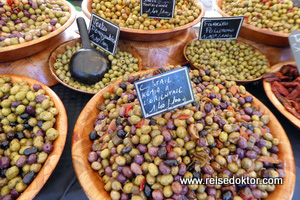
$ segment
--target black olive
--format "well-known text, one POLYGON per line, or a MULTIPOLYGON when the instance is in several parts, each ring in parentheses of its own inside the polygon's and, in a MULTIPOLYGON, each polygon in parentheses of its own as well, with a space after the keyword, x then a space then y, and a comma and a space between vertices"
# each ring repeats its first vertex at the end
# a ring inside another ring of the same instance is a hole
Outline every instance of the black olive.
POLYGON ((97 139, 98 137, 99 139, 98 133, 97 135, 97 131, 93 130, 95 131, 91 131, 90 134, 90 140, 93 141, 97 139))
POLYGON ((171 166, 178 166, 179 164, 177 160, 166 160, 165 159, 164 164, 171 166))
POLYGON ((150 123, 152 126, 156 125, 156 120, 152 118, 150 119, 150 123))
POLYGON ((130 146, 126 146, 128 147, 124 147, 121 151, 121 154, 125 154, 130 152, 132 149, 132 147, 130 146))
POLYGON ((39 120, 37 126, 41 128, 43 123, 44 122, 40 120, 40 122, 39 120))
POLYGON ((27 173, 22 180, 23 183, 27 185, 29 185, 33 180, 35 176, 35 173, 32 171, 31 171, 27 173))
POLYGON ((167 151, 166 147, 160 147, 158 151, 158 157, 162 159, 166 158, 167 156, 167 151))
POLYGON ((21 114, 20 118, 21 116, 21 119, 28 119, 30 117, 28 113, 22 113, 24 114, 21 114))
POLYGON ((9 148, 9 141, 6 140, 1 143, 1 148, 5 150, 9 148))
POLYGON ((118 130, 117 135, 121 138, 125 138, 126 134, 127 133, 123 130, 118 130))
POLYGON ((196 78, 192 78, 192 80, 195 84, 199 84, 201 82, 196 78))
POLYGON ((210 70, 205 70, 206 75, 209 76, 210 76, 210 70))
POLYGON ((18 124, 15 122, 10 122, 10 126, 13 127, 14 127, 18 124))
POLYGON ((38 149, 35 147, 30 147, 24 150, 24 155, 30 156, 29 155, 37 153, 38 149))
POLYGON ((24 129, 30 130, 34 128, 32 127, 28 124, 24 124, 24 129))
POLYGON ((15 137, 15 133, 14 132, 11 132, 7 133, 7 137, 9 141, 10 139, 10 141, 14 139, 15 137))
POLYGON ((254 128, 253 124, 249 124, 248 127, 249 130, 254 131, 254 128))
POLYGON ((152 197, 152 190, 148 184, 145 184, 144 191, 145 194, 148 199, 151 199, 152 197))
POLYGON ((231 191, 227 191, 222 194, 222 199, 225 200, 232 200, 233 198, 232 192, 231 191))
POLYGON ((7 169, 1 169, 0 174, 0 175, 2 178, 6 178, 6 173, 7 169))
POLYGON ((125 92, 127 85, 124 83, 122 81, 119 85, 119 87, 123 89, 125 92))

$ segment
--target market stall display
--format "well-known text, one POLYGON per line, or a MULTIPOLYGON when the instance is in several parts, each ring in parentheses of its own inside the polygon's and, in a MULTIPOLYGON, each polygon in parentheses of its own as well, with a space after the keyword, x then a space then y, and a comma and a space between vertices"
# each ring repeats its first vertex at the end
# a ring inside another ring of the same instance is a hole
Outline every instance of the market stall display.
POLYGON ((6 199, 33 199, 41 189, 48 179, 53 171, 62 153, 65 144, 67 132, 67 117, 65 109, 60 99, 51 89, 37 81, 28 78, 17 76, 1 74, 0 78, 1 92, 1 98, 0 102, 1 106, 1 154, 1 198, 6 199))
POLYGON ((40 51, 45 49, 49 45, 49 41, 57 37, 73 23, 76 13, 75 9, 71 4, 64 0, 55 1, 51 0, 39 1, 31 1, 28 3, 23 3, 23 1, 17 1, 18 5, 9 0, 4 3, 0 3, 0 10, 1 16, 0 25, 1 29, 0 38, 0 62, 4 62, 18 59, 35 54, 40 51))
POLYGON ((288 62, 281 63, 274 65, 271 69, 272 73, 268 74, 265 78, 264 76, 264 83, 263 81, 265 91, 268 97, 275 107, 286 117, 297 127, 300 128, 300 124, 299 95, 300 90, 299 81, 299 73, 295 66, 295 62, 291 61, 288 62), (294 71, 294 75, 292 75, 291 70, 294 71))
POLYGON ((293 0, 278 1, 280 0, 270 1, 261 1, 257 0, 253 1, 222 0, 221 0, 214 0, 217 10, 221 15, 225 17, 232 16, 245 16, 243 27, 241 30, 240 35, 255 41, 265 44, 277 46, 289 46, 288 39, 289 33, 292 31, 299 30, 299 8, 293 5, 293 0))
POLYGON ((259 80, 261 79, 263 74, 268 73, 270 65, 268 60, 264 54, 260 51, 254 47, 238 40, 203 40, 201 41, 196 39, 191 41, 185 46, 184 51, 184 56, 194 68, 221 72, 227 79, 236 81, 237 83, 244 84, 259 80))
POLYGON ((81 7, 85 15, 89 18, 91 17, 91 13, 93 12, 117 24, 121 27, 121 33, 120 37, 127 40, 139 41, 143 42, 167 40, 175 37, 185 32, 189 28, 195 25, 200 22, 201 18, 204 16, 205 10, 203 6, 199 0, 176 1, 175 14, 174 18, 168 19, 151 19, 146 16, 148 15, 139 16, 140 6, 140 2, 135 0, 133 1, 112 1, 114 2, 106 1, 102 1, 84 0, 81 7))
POLYGON ((142 60, 140 56, 134 47, 120 40, 118 44, 118 50, 115 56, 110 55, 109 58, 110 59, 112 68, 104 77, 99 83, 92 85, 82 84, 72 78, 70 73, 68 64, 73 53, 77 50, 81 48, 81 42, 80 38, 76 38, 65 43, 59 46, 54 50, 49 58, 48 63, 53 76, 61 83, 66 86, 72 89, 77 91, 91 94, 95 94, 109 84, 117 80, 120 76, 142 70, 142 60))
POLYGON ((203 198, 211 196, 231 197, 235 194, 241 197, 275 199, 291 199, 295 182, 295 166, 292 150, 285 132, 276 118, 263 104, 245 90, 244 86, 237 86, 234 81, 226 81, 224 76, 220 76, 217 72, 208 73, 203 70, 192 70, 190 74, 194 89, 196 102, 190 105, 157 116, 150 119, 143 119, 139 105, 133 90, 133 82, 139 80, 143 73, 147 77, 152 76, 154 70, 146 72, 139 72, 125 78, 124 81, 120 79, 107 87, 93 97, 85 107, 78 119, 73 133, 72 152, 73 163, 77 177, 87 195, 91 199, 103 198, 104 199, 142 199, 141 196, 156 199, 162 199, 166 197, 177 198, 182 195, 194 198, 203 198), (223 188, 222 192, 219 188, 201 186, 195 185, 181 186, 177 179, 181 177, 198 177, 202 172, 204 176, 208 177, 215 172, 220 173, 227 177, 233 174, 243 174, 247 169, 250 176, 256 175, 263 177, 267 176, 276 177, 284 176, 284 185, 262 187, 252 188, 246 187, 242 189, 235 187, 223 188), (253 149, 248 151, 242 150, 252 144, 253 149), (259 172, 266 168, 266 174, 259 172), (254 145, 256 139, 261 141, 254 145), (131 96, 130 101, 126 96, 131 96), (213 117, 213 113, 219 113, 213 117), (162 187, 162 191, 157 189, 162 187))

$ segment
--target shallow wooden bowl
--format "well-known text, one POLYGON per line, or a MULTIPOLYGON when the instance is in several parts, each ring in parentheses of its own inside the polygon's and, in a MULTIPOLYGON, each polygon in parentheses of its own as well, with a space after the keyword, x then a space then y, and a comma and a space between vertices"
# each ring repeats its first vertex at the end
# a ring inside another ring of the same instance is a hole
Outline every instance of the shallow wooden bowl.
MULTIPOLYGON (((189 28, 199 23, 201 19, 204 15, 205 13, 205 9, 203 5, 200 1, 201 0, 194 0, 201 5, 201 14, 192 22, 182 26, 170 29, 152 30, 141 30, 122 27, 120 29, 120 37, 127 40, 146 42, 152 41, 160 41, 165 40, 176 37, 184 32, 189 28)), ((81 5, 82 10, 87 17, 89 18, 91 17, 92 9, 92 4, 93 0, 83 0, 82 4, 81 5)))
MULTIPOLYGON (((98 199, 105 200, 109 200, 110 198, 108 193, 104 189, 104 184, 98 173, 92 169, 88 160, 88 155, 90 151, 92 143, 89 138, 90 132, 94 130, 94 120, 96 119, 99 112, 96 107, 97 104, 102 104, 104 101, 103 95, 106 91, 112 93, 115 85, 119 84, 121 81, 120 79, 108 86, 96 94, 87 104, 82 111, 77 121, 73 132, 72 143, 72 159, 75 172, 78 179, 82 187, 89 199, 94 200, 98 199)), ((284 161, 284 167, 286 175, 283 182, 283 185, 277 185, 275 191, 270 194, 267 199, 270 200, 274 199, 289 200, 292 198, 295 185, 295 172, 296 174, 293 152, 288 138, 284 130, 279 122, 269 109, 257 99, 253 96, 254 105, 256 106, 266 114, 270 116, 270 121, 269 126, 272 132, 273 136, 280 140, 278 147, 280 151, 278 155, 280 159, 284 161)), ((138 72, 132 75, 137 75, 141 73, 145 73, 153 70, 149 70, 142 72, 138 72)))
POLYGON ((0 48, 0 62, 4 62, 16 60, 29 56, 33 55, 45 49, 49 46, 49 43, 56 38, 60 37, 60 34, 68 28, 73 22, 76 16, 76 11, 74 7, 68 2, 64 0, 62 2, 69 7, 70 13, 70 17, 66 23, 60 28, 51 33, 44 36, 25 43, 3 47, 0 48))
MULTIPOLYGON (((263 81, 263 86, 267 96, 274 106, 291 122, 298 128, 300 129, 300 119, 296 118, 293 114, 286 110, 284 106, 282 104, 277 98, 272 91, 271 87, 271 83, 264 80, 263 81)), ((279 63, 271 67, 271 72, 275 72, 280 70, 283 65, 290 64, 296 65, 295 61, 288 61, 280 63, 279 63)))
POLYGON ((50 176, 55 168, 60 158, 64 148, 66 140, 68 125, 67 114, 64 106, 62 102, 55 92, 45 85, 35 80, 26 77, 18 76, 7 74, 1 74, 0 77, 6 76, 10 76, 13 82, 18 82, 25 81, 30 85, 37 84, 41 85, 44 90, 45 90, 46 94, 50 96, 52 101, 54 102, 54 107, 58 109, 59 114, 56 118, 55 129, 58 130, 59 134, 58 138, 55 141, 53 147, 53 151, 52 151, 43 165, 40 171, 32 182, 27 188, 21 195, 17 200, 26 200, 33 199, 38 193, 42 188, 47 181, 50 176))
MULTIPOLYGON (((243 23, 242 27, 240 31, 240 35, 253 41, 254 41, 265 44, 275 46, 289 46, 289 43, 288 38, 289 34, 285 33, 272 31, 270 30, 262 29, 246 23, 243 23)), ((228 17, 231 15, 226 14, 222 9, 222 2, 227 0, 214 0, 214 5, 218 12, 220 14, 224 17, 228 17)))
MULTIPOLYGON (((262 77, 261 75, 260 77, 254 78, 256 79, 248 80, 242 80, 226 79, 228 80, 232 80, 236 82, 238 84, 243 85, 248 84, 253 82, 258 81, 263 78, 262 77)), ((188 61, 192 68, 199 69, 200 69, 200 68, 194 65, 188 58, 186 54, 186 51, 189 44, 194 41, 198 39, 193 39, 195 40, 191 40, 190 42, 185 45, 183 53, 186 60, 188 61)), ((259 52, 262 55, 264 55, 260 50, 249 44, 241 41, 238 39, 239 42, 250 46, 255 49, 255 51, 259 52)), ((270 63, 266 56, 265 56, 267 60, 268 64, 268 68, 270 68, 270 63)))
MULTIPOLYGON (((66 49, 66 46, 76 46, 74 45, 78 42, 82 42, 81 41, 80 37, 75 39, 71 40, 64 43, 57 47, 50 55, 48 60, 48 64, 50 68, 52 74, 55 78, 58 81, 65 86, 73 90, 84 93, 91 94, 97 94, 95 93, 86 91, 78 89, 67 84, 60 79, 59 78, 56 74, 56 70, 54 68, 54 64, 56 60, 57 55, 59 54, 63 54, 66 49)), ((118 43, 118 47, 119 47, 121 51, 125 51, 132 54, 134 57, 139 59, 138 65, 139 67, 139 71, 141 71, 143 66, 141 57, 137 50, 131 45, 121 40, 119 40, 118 43)))

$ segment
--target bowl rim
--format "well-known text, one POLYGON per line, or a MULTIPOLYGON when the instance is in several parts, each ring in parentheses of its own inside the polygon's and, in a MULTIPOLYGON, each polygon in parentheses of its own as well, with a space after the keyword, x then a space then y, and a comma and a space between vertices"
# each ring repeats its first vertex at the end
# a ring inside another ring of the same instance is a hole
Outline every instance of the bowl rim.
MULTIPOLYGON (((242 26, 245 28, 247 28, 260 33, 263 34, 274 36, 286 38, 288 38, 289 34, 280 32, 277 32, 265 29, 259 28, 255 26, 248 24, 244 22, 243 22, 242 26)), ((213 0, 213 5, 219 14, 220 14, 224 17, 232 17, 226 13, 219 7, 219 3, 224 3, 222 2, 227 0, 213 0)))
MULTIPOLYGON (((199 4, 201 8, 201 12, 199 16, 193 21, 189 23, 182 26, 177 27, 169 29, 161 29, 149 30, 131 29, 133 28, 120 27, 120 31, 123 32, 135 34, 147 34, 156 35, 165 34, 169 33, 176 32, 188 29, 188 28, 193 26, 200 22, 202 17, 204 17, 205 13, 205 8, 200 0, 195 0, 193 1, 199 4)), ((91 4, 88 4, 93 0, 83 0, 81 6, 82 10, 86 17, 90 19, 91 15, 91 11, 90 13, 89 10, 91 4)))
MULTIPOLYGON (((72 43, 78 40, 78 43, 81 38, 79 37, 77 37, 70 40, 66 41, 63 43, 62 43, 53 50, 49 56, 47 62, 47 64, 50 69, 51 73, 56 80, 63 85, 69 88, 78 92, 89 94, 95 95, 94 94, 98 93, 96 92, 92 92, 86 91, 79 89, 76 88, 71 86, 60 79, 59 78, 55 73, 56 71, 51 63, 51 59, 56 53, 57 50, 70 43, 72 43)), ((142 71, 143 63, 142 57, 141 56, 137 50, 133 45, 132 47, 136 52, 138 55, 138 57, 137 57, 139 61, 138 60, 139 71, 142 71)), ((121 41, 123 40, 118 40, 121 41)))
MULTIPOLYGON (((300 129, 300 119, 296 118, 293 114, 286 110, 284 106, 282 104, 277 98, 274 94, 271 89, 271 83, 266 81, 264 78, 263 82, 263 86, 266 94, 268 98, 280 113, 283 115, 293 124, 299 129, 300 129)), ((271 69, 271 73, 279 71, 282 67, 282 66, 287 64, 291 64, 295 65, 297 63, 294 61, 286 61, 274 65, 269 69, 271 69)))
POLYGON ((27 77, 8 74, 0 74, 0 77, 8 76, 12 78, 12 82, 18 82, 25 81, 29 85, 37 84, 41 85, 47 95, 49 95, 51 99, 54 103, 55 108, 57 108, 59 113, 56 118, 57 120, 55 124, 55 128, 59 131, 59 136, 54 142, 53 146, 53 150, 48 156, 46 160, 43 164, 41 169, 38 173, 34 179, 26 189, 21 194, 17 199, 33 199, 37 195, 49 178, 53 172, 57 165, 63 152, 65 145, 67 137, 68 129, 68 119, 65 107, 58 95, 50 88, 42 83, 36 80, 27 77))
MULTIPOLYGON (((253 82, 258 81, 262 79, 263 75, 254 79, 248 80, 240 80, 232 79, 228 79, 226 80, 233 81, 234 81, 239 84, 247 84, 253 82)), ((260 54, 265 56, 268 64, 268 65, 269 70, 271 67, 270 62, 266 55, 262 53, 263 52, 259 50, 259 49, 248 43, 240 40, 239 38, 235 39, 240 43, 245 44, 250 46, 256 51, 260 53, 260 54)), ((184 52, 183 50, 184 57, 187 61, 193 68, 200 69, 200 68, 196 66, 190 61, 186 55, 186 51, 189 44, 194 41, 198 40, 198 38, 196 38, 192 40, 187 43, 184 47, 184 52)))
MULTIPOLYGON (((97 191, 92 187, 95 187, 95 183, 93 181, 99 180, 103 186, 102 179, 97 172, 92 169, 90 164, 85 156, 86 152, 90 150, 90 146, 83 148, 82 143, 83 145, 84 141, 82 141, 84 128, 83 124, 88 117, 89 119, 89 112, 94 112, 93 107, 95 101, 99 101, 103 96, 104 91, 112 91, 115 85, 122 81, 119 78, 115 83, 110 85, 103 89, 95 95, 90 100, 83 109, 78 118, 73 131, 72 138, 72 160, 74 168, 77 178, 85 193, 89 199, 94 199, 99 198, 99 194, 96 192, 102 191, 106 193, 106 195, 101 193, 101 199, 107 200, 110 199, 106 191, 103 189, 100 190, 101 185, 97 185, 97 191), (91 182, 91 178, 97 175, 98 177, 91 182)), ((280 188, 282 192, 286 187, 290 190, 286 193, 286 197, 281 191, 281 197, 286 200, 290 200, 292 197, 294 192, 296 177, 296 167, 294 159, 294 156, 290 142, 285 131, 280 123, 276 117, 261 101, 251 94, 252 93, 247 92, 247 94, 252 96, 256 106, 262 108, 264 113, 266 113, 271 116, 272 116, 273 120, 271 123, 275 123, 277 132, 282 132, 275 137, 280 137, 281 142, 284 137, 284 142, 280 143, 280 152, 285 152, 280 155, 285 157, 284 163, 284 167, 286 175, 284 178, 284 184, 275 187, 281 187, 285 186, 285 188, 280 188), (288 183, 285 182, 287 179, 288 183)), ((147 73, 156 69, 151 69, 149 70, 135 73, 130 75, 137 75, 143 73, 147 73)), ((87 133, 85 140, 91 141, 90 140, 87 133)), ((276 189, 271 194, 276 191, 276 189)))
POLYGON ((2 53, 12 51, 26 47, 32 46, 44 41, 52 38, 58 35, 64 31, 74 22, 76 15, 76 11, 73 5, 69 3, 69 2, 65 0, 61 0, 64 4, 68 6, 70 10, 70 16, 68 20, 63 26, 52 32, 46 35, 39 38, 35 39, 31 41, 25 42, 20 44, 5 46, 7 47, 1 47, 0 50, 0 56, 1 54, 2 53))

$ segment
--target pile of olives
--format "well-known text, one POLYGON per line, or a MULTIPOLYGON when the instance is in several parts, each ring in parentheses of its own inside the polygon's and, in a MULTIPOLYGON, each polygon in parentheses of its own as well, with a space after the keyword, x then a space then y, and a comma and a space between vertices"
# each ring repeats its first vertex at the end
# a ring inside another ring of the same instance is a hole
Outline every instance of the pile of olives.
MULTIPOLYGON (((97 83, 92 85, 85 84, 78 81, 71 77, 71 74, 69 68, 69 63, 72 56, 77 50, 81 49, 81 43, 76 43, 76 46, 66 46, 66 51, 62 54, 58 54, 56 58, 56 62, 54 63, 54 67, 57 77, 67 84, 77 89, 89 92, 96 93, 103 88, 116 80, 124 75, 127 75, 131 73, 139 71, 138 58, 136 58, 131 54, 127 52, 121 52, 117 47, 115 55, 108 55, 108 59, 110 60, 111 64, 111 69, 105 74, 103 79, 97 83)), ((99 47, 95 47, 92 43, 92 46, 96 48, 101 51, 103 51, 99 47)))
POLYGON ((264 74, 270 72, 270 69, 268 67, 268 62, 266 57, 249 45, 240 42, 236 40, 194 40, 188 44, 186 51, 186 55, 190 62, 195 66, 204 69, 208 69, 211 71, 217 71, 222 73, 227 79, 238 80, 251 80, 260 77, 264 74))
POLYGON ((232 16, 245 16, 244 22, 251 25, 255 26, 259 28, 265 29, 277 32, 289 33, 293 31, 300 30, 300 9, 294 5, 292 0, 239 0, 223 0, 222 10, 232 16))
POLYGON ((38 38, 46 35, 58 29, 65 24, 68 20, 70 16, 69 9, 61 0, 19 0, 17 5, 11 0, 5 1, 0 1, 0 47, 8 46, 13 45, 24 43, 38 38))
POLYGON ((140 0, 93 0, 92 7, 92 11, 100 16, 109 20, 117 24, 121 27, 125 27, 135 29, 147 30, 162 29, 169 29, 184 25, 189 23, 195 20, 201 13, 201 7, 197 0, 176 0, 176 4, 174 14, 174 18, 168 19, 159 19, 149 18, 147 14, 140 15, 140 0))
POLYGON ((41 85, 35 84, 31 86, 24 82, 20 82, 12 83, 10 77, 0 77, 0 191, 0 199, 16 199, 28 186, 32 182, 53 149, 53 142, 60 135, 54 127, 58 113, 51 98, 46 94, 41 85))
POLYGON ((153 72, 139 76, 124 76, 122 82, 114 87, 114 93, 103 93, 104 103, 97 106, 99 113, 94 122, 94 129, 89 136, 92 142, 91 151, 86 159, 91 163, 91 168, 98 172, 104 182, 104 189, 108 191, 112 200, 139 200, 152 199, 156 200, 171 199, 177 200, 188 199, 208 200, 219 199, 232 199, 236 200, 251 199, 262 199, 267 197, 269 193, 275 190, 275 185, 249 185, 243 184, 237 185, 183 184, 179 183, 182 178, 211 178, 246 177, 265 178, 284 177, 285 175, 282 162, 277 157, 279 140, 273 136, 268 126, 270 119, 253 105, 253 97, 247 94, 244 86, 239 86, 233 81, 226 81, 226 77, 215 71, 191 70, 190 76, 195 97, 195 102, 147 119, 143 118, 141 108, 134 87, 134 82, 146 78, 153 76, 153 72))

